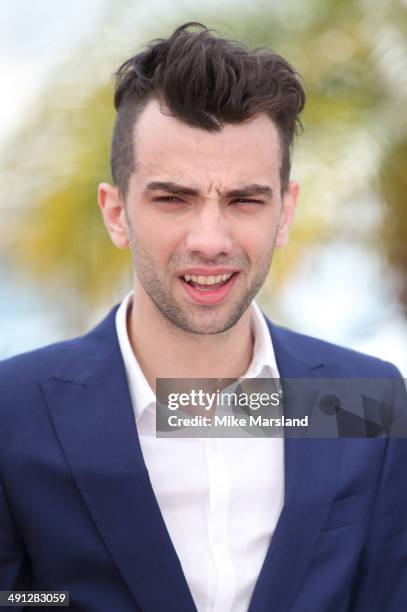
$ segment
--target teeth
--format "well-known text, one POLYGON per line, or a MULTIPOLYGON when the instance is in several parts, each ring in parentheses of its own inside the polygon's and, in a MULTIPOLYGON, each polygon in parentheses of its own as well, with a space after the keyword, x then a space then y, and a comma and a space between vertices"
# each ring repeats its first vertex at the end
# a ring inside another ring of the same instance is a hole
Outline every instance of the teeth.
POLYGON ((185 281, 189 282, 190 281, 202 285, 212 285, 217 284, 221 282, 225 282, 232 276, 232 273, 214 276, 193 275, 185 274, 184 277, 185 281))

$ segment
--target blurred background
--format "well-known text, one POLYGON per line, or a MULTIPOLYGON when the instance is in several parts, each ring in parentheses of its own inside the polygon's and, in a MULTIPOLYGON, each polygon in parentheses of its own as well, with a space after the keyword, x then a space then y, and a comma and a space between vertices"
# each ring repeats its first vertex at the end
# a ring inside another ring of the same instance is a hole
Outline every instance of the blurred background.
POLYGON ((292 177, 302 184, 298 214, 288 247, 277 253, 269 279, 259 299, 262 308, 278 323, 392 361, 407 375, 407 0, 254 0, 250 2, 201 0, 198 8, 194 0, 70 0, 69 4, 50 0, 3 0, 0 7, 0 62, 2 89, 0 100, 0 149, 1 179, 0 202, 0 359, 83 332, 96 322, 131 288, 130 256, 111 246, 96 205, 97 182, 111 179, 108 162, 113 117, 113 73, 122 62, 153 38, 169 35, 178 24, 194 19, 252 47, 267 46, 286 57, 303 76, 309 98, 303 118, 304 132, 296 141, 292 177))

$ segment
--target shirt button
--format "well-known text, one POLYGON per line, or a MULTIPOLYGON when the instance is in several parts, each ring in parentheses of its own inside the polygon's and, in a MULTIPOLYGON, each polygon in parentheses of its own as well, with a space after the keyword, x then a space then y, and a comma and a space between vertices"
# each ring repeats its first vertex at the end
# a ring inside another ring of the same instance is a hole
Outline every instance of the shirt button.
POLYGON ((219 445, 217 440, 215 439, 211 439, 210 442, 210 448, 214 451, 218 451, 219 449, 219 445))

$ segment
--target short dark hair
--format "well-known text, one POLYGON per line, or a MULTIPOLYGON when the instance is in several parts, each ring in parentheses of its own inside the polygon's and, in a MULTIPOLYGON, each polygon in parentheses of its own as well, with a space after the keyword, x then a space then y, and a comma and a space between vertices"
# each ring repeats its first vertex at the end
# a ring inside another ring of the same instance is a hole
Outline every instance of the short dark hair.
POLYGON ((223 125, 240 123, 260 113, 265 113, 273 120, 279 131, 281 151, 281 162, 280 173, 282 190, 286 189, 289 181, 293 138, 298 128, 302 128, 298 115, 304 109, 305 93, 299 75, 286 60, 266 47, 250 51, 240 43, 215 36, 204 25, 194 22, 189 22, 178 27, 168 39, 158 39, 151 42, 146 49, 130 58, 117 70, 114 101, 117 114, 113 132, 111 155, 111 168, 113 180, 123 195, 127 193, 129 178, 134 166, 133 126, 139 114, 150 99, 156 98, 162 102, 173 116, 192 126, 213 132, 221 130, 223 125))

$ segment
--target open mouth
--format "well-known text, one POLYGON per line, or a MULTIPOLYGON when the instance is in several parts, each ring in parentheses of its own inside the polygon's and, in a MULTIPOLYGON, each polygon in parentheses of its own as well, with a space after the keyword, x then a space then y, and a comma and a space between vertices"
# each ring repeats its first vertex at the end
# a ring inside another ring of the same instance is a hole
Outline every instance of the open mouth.
POLYGON ((179 277, 182 284, 188 295, 196 302, 200 304, 214 304, 223 301, 232 288, 238 276, 239 272, 232 272, 218 275, 200 275, 186 274, 179 277))
POLYGON ((187 274, 182 277, 184 281, 188 283, 193 287, 198 290, 203 291, 209 291, 220 288, 228 282, 234 273, 230 273, 214 276, 192 275, 187 274))

